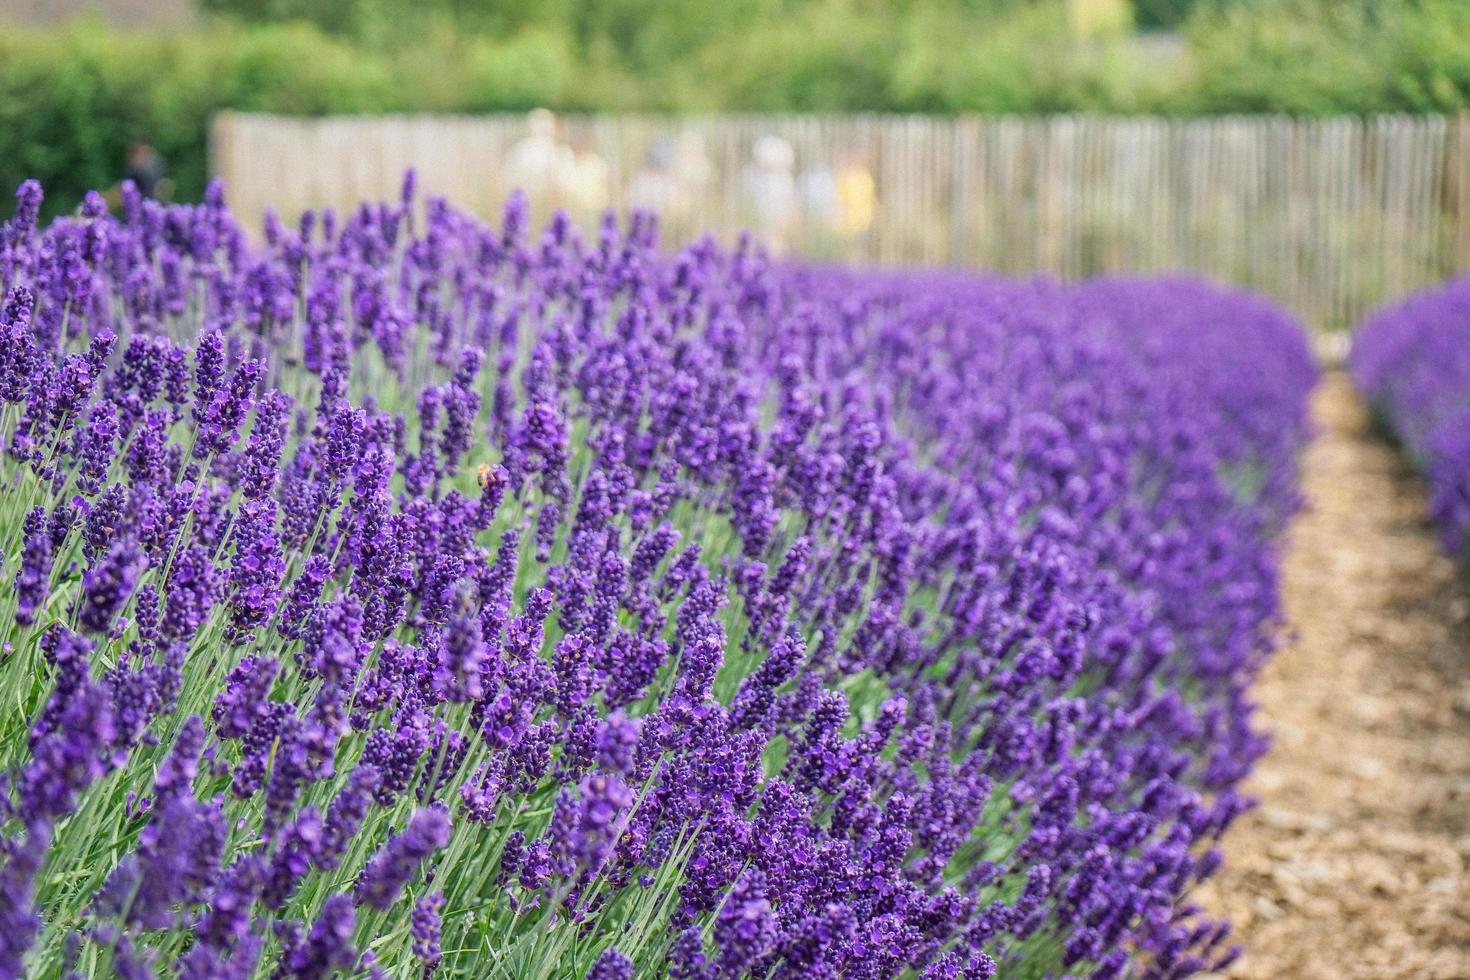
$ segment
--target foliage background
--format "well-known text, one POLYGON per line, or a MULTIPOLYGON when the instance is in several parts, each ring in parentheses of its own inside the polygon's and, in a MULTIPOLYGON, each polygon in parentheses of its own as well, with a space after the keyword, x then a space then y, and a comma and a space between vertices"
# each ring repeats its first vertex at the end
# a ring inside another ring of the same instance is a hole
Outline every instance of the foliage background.
POLYGON ((1453 112, 1470 108, 1470 0, 1133 0, 1132 24, 1076 15, 1103 0, 721 0, 691 13, 689 4, 658 0, 201 0, 202 17, 182 30, 119 30, 92 19, 49 28, 0 24, 0 184, 11 187, 32 175, 46 182, 49 213, 73 208, 84 190, 116 183, 129 140, 144 139, 162 151, 182 198, 195 198, 205 183, 208 119, 219 108, 301 114, 407 111, 483 113, 546 107, 566 111, 843 111, 1136 114, 1453 112), (1114 25, 1112 29, 1078 29, 1078 23, 1114 25))

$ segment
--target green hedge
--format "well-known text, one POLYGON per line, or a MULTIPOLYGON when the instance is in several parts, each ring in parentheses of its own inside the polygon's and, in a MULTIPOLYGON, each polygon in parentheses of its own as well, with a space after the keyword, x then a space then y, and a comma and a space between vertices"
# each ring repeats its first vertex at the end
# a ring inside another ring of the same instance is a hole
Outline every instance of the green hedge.
POLYGON ((393 111, 522 111, 543 104, 568 105, 572 59, 565 44, 534 32, 504 43, 481 39, 427 42, 392 56, 372 53, 304 24, 212 30, 185 34, 117 34, 81 23, 56 32, 0 29, 0 186, 13 187, 27 177, 41 177, 46 187, 48 213, 72 208, 86 189, 116 184, 131 140, 144 139, 162 152, 181 199, 198 196, 207 178, 207 134, 210 117, 222 108, 295 114, 362 113, 393 111))
POLYGON ((616 19, 584 37, 555 21, 525 23, 497 36, 466 33, 432 17, 402 31, 355 37, 299 22, 242 26, 221 22, 187 33, 116 33, 86 21, 56 31, 0 27, 0 186, 13 187, 28 176, 45 180, 50 213, 74 207, 84 189, 115 184, 131 139, 145 139, 162 151, 181 198, 196 197, 206 180, 208 120, 219 108, 299 114, 417 111, 467 112, 519 111, 542 105, 562 110, 747 111, 1083 112, 1191 114, 1268 111, 1301 114, 1458 111, 1470 106, 1470 0, 1236 0, 1228 5, 1202 5, 1187 28, 1185 56, 1165 59, 1128 38, 1077 40, 1060 29, 1060 0, 1011 5, 994 0, 914 3, 900 17, 887 7, 843 0, 792 6, 787 14, 757 16, 755 0, 742 0, 740 30, 706 24, 680 28, 655 20, 641 33, 616 19), (985 16, 964 13, 968 4, 991 4, 985 16))
POLYGON ((1470 108, 1470 0, 1304 0, 1270 3, 1263 0, 1199 20, 1190 31, 1194 76, 1191 85, 1179 93, 1175 106, 1181 112, 1278 112, 1304 115, 1459 112, 1470 108))

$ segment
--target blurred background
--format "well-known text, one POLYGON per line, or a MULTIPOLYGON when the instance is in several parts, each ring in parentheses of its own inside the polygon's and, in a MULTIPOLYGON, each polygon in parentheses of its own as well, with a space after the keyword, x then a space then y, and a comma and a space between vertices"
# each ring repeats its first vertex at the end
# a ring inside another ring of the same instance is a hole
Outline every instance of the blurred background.
POLYGON ((231 202, 248 222, 271 204, 283 214, 393 194, 405 166, 418 166, 426 188, 492 218, 511 188, 525 188, 540 216, 562 207, 589 225, 605 207, 649 207, 665 215, 665 240, 751 228, 776 251, 863 262, 949 264, 1069 276, 1185 268, 1270 291, 1318 325, 1344 325, 1380 301, 1470 266, 1470 0, 427 0, 0 0, 0 185, 41 178, 50 214, 72 210, 87 188, 112 188, 129 176, 157 198, 196 199, 211 173, 226 176, 231 202))

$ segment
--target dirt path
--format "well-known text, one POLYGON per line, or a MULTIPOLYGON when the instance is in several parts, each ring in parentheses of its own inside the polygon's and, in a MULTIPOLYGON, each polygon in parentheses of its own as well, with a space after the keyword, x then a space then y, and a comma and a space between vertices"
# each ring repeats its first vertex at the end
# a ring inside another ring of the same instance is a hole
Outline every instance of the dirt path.
POLYGON ((1264 802, 1226 835, 1226 868, 1201 896, 1201 905, 1231 918, 1247 953, 1227 975, 1254 978, 1396 978, 1470 980, 1470 594, 1425 527, 1422 488, 1386 445, 1369 435, 1366 415, 1344 375, 1327 376, 1313 401, 1320 434, 1304 459, 1308 508, 1293 528, 1284 576, 1285 604, 1295 639, 1268 667, 1258 687, 1261 715, 1275 742, 1248 787, 1264 802))

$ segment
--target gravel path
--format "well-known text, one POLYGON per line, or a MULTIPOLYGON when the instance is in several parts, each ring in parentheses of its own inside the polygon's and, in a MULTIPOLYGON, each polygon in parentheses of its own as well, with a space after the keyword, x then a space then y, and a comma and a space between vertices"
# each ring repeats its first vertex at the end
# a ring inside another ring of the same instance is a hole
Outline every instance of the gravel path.
POLYGON ((1365 411, 1341 373, 1327 375, 1313 399, 1319 435, 1304 457, 1307 510, 1292 528, 1283 590, 1294 639, 1270 664, 1257 687, 1262 719, 1275 740, 1248 788, 1263 801, 1226 836, 1226 869, 1199 895, 1202 906, 1232 919, 1247 954, 1227 973, 1230 977, 1470 980, 1470 599, 1470 592, 1425 525, 1422 488, 1387 445, 1370 434, 1365 411))

